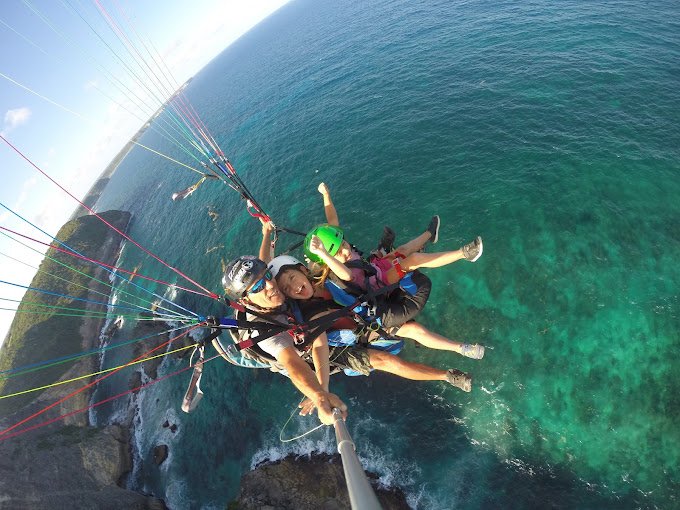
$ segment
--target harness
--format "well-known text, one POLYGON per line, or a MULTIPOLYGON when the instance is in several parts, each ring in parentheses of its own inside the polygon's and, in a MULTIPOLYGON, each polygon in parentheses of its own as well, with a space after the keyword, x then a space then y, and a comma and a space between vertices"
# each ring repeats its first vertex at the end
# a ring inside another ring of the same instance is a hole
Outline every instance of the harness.
POLYGON ((417 287, 413 282, 411 278, 413 272, 405 273, 399 264, 393 266, 397 270, 400 280, 392 284, 383 284, 377 289, 373 289, 370 283, 370 277, 377 276, 377 272, 374 266, 362 258, 361 259, 346 262, 345 265, 351 269, 355 268, 360 269, 364 272, 364 284, 365 290, 351 282, 344 282, 348 288, 358 289, 359 294, 365 294, 370 303, 374 301, 376 297, 389 293, 398 288, 399 288, 412 295, 416 293, 417 287))
POLYGON ((334 302, 345 307, 353 306, 354 317, 357 327, 354 332, 357 336, 357 342, 365 344, 369 343, 369 338, 374 331, 383 337, 393 336, 383 329, 381 317, 377 313, 377 298, 387 294, 399 288, 412 295, 416 294, 417 286, 411 279, 413 273, 409 273, 397 283, 386 285, 374 291, 368 283, 369 278, 377 273, 375 268, 362 259, 346 263, 347 267, 354 268, 359 268, 365 271, 366 277, 367 291, 354 283, 328 278, 324 283, 325 288, 329 291, 334 302))
MULTIPOLYGON (((205 346, 212 341, 217 340, 216 348, 225 359, 234 365, 252 368, 270 368, 275 371, 280 371, 275 358, 259 347, 258 343, 283 332, 287 332, 292 336, 296 349, 303 352, 302 359, 313 366, 311 352, 311 345, 318 335, 328 330, 335 321, 342 317, 351 316, 358 322, 369 326, 362 329, 363 333, 355 333, 357 343, 368 343, 369 331, 377 331, 386 338, 390 337, 380 326, 379 318, 369 314, 367 306, 338 285, 334 285, 332 295, 341 308, 306 322, 297 303, 291 302, 286 313, 286 323, 273 319, 266 314, 247 309, 239 305, 234 307, 236 311, 235 317, 218 319, 212 317, 204 319, 212 326, 210 332, 199 344, 197 349, 200 354, 199 362, 195 366, 193 375, 183 401, 182 410, 188 413, 194 409, 203 395, 199 385, 201 377, 205 346), (225 347, 221 342, 219 337, 226 328, 235 344, 225 347), (247 363, 237 363, 235 353, 246 359, 247 363), (256 321, 248 320, 247 312, 262 320, 256 321), (251 336, 254 331, 259 332, 256 337, 251 336), (365 315, 366 319, 361 318, 361 314, 365 315), (375 319, 371 323, 370 316, 375 319)), ((374 347, 396 354, 403 348, 403 341, 396 342, 378 338, 374 347)), ((343 371, 348 375, 360 374, 344 366, 334 365, 331 361, 329 369, 331 374, 343 371)))
POLYGON ((304 321, 299 306, 294 301, 289 303, 289 309, 281 313, 286 315, 286 323, 273 319, 265 314, 259 313, 253 314, 251 310, 237 310, 235 318, 223 318, 214 324, 210 334, 203 340, 204 344, 216 339, 224 329, 228 329, 238 351, 246 357, 271 364, 276 361, 271 355, 259 347, 258 343, 286 331, 292 338, 296 349, 304 354, 300 356, 307 361, 311 361, 311 347, 314 340, 325 331, 338 319, 352 314, 350 305, 309 321, 304 321), (262 320, 256 321, 248 320, 246 312, 262 320), (256 331, 257 335, 252 335, 256 331))

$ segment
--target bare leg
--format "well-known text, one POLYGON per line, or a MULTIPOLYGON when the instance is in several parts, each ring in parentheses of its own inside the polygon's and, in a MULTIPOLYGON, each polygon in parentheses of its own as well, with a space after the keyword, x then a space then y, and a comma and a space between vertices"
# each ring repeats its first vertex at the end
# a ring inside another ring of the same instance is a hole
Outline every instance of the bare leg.
POLYGON ((426 365, 406 361, 396 356, 380 350, 372 349, 368 349, 371 365, 377 370, 388 372, 410 380, 435 380, 444 381, 448 379, 446 377, 447 371, 433 368, 426 365))
POLYGON ((463 343, 451 340, 431 331, 415 321, 411 321, 402 325, 396 333, 397 336, 410 338, 427 347, 433 349, 451 351, 473 359, 483 359, 485 352, 485 347, 480 344, 471 344, 463 343))
POLYGON ((407 257, 412 254, 417 252, 430 240, 431 236, 430 232, 426 231, 417 237, 400 246, 395 249, 395 252, 398 252, 407 257))
POLYGON ((396 356, 380 350, 368 349, 370 362, 374 369, 394 374, 407 379, 425 381, 431 380, 444 381, 467 392, 471 392, 472 379, 469 375, 456 369, 442 370, 433 368, 426 365, 406 361, 396 356))
MULTIPOLYGON (((439 267, 450 264, 465 258, 464 252, 460 249, 458 250, 449 252, 427 253, 413 253, 400 260, 400 266, 404 272, 409 272, 422 267, 439 267)), ((394 266, 388 270, 384 276, 384 281, 388 284, 398 283, 401 279, 400 274, 394 266)))
POLYGON ((453 263, 465 258, 462 248, 457 250, 445 252, 431 253, 413 253, 401 260, 401 265, 405 271, 409 271, 423 267, 439 267, 453 263))
POLYGON ((456 352, 461 354, 463 343, 451 340, 429 330, 417 322, 412 321, 406 323, 400 327, 395 335, 412 339, 428 348, 456 352))

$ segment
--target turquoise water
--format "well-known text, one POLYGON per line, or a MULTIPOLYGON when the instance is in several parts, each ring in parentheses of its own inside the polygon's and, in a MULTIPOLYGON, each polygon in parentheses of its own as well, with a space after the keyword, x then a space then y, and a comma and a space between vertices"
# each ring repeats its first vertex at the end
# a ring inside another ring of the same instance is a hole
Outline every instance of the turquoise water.
MULTIPOLYGON (((403 357, 443 368, 456 367, 473 373, 474 391, 468 395, 440 383, 415 383, 387 375, 333 380, 334 390, 350 403, 349 426, 365 464, 380 474, 384 483, 403 486, 414 508, 678 508, 680 387, 678 378, 680 258, 680 27, 676 3, 486 2, 411 1, 338 3, 301 1, 285 7, 220 55, 193 80, 186 92, 262 206, 279 224, 303 231, 324 218, 316 183, 328 182, 349 239, 370 250, 386 223, 395 228, 402 242, 420 233, 435 212, 443 219, 438 248, 453 250, 479 233, 484 239, 484 256, 478 261, 427 271, 435 287, 421 322, 452 338, 483 342, 491 348, 480 362, 407 344, 403 357)), ((293 443, 280 443, 278 434, 297 403, 296 392, 276 374, 235 369, 217 361, 206 367, 203 385, 206 396, 197 411, 185 416, 179 409, 188 373, 153 387, 141 397, 141 466, 132 485, 166 498, 173 508, 222 507, 237 494, 239 476, 256 462, 290 452, 331 451, 335 442, 327 430, 293 443), (159 442, 170 443, 170 458, 159 470, 149 463, 148 449, 159 442), (180 425, 175 435, 160 426, 167 417, 180 425)), ((215 291, 219 285, 220 261, 259 249, 259 224, 248 216, 238 196, 226 187, 209 182, 188 200, 172 204, 170 195, 195 181, 195 175, 135 148, 119 168, 97 208, 124 207, 134 212, 133 237, 215 291), (220 215, 215 223, 207 215, 210 206, 220 215)), ((169 272, 128 247, 123 259, 130 268, 141 262, 141 273, 173 279, 169 272)), ((177 301, 201 313, 226 312, 200 298, 180 293, 177 301)), ((182 154, 148 132, 142 141, 180 159, 182 154)), ((283 432, 287 438, 311 428, 314 422, 297 418, 283 432)), ((160 372, 170 373, 183 365, 171 360, 160 372)), ((282 247, 297 240, 284 236, 282 247)))

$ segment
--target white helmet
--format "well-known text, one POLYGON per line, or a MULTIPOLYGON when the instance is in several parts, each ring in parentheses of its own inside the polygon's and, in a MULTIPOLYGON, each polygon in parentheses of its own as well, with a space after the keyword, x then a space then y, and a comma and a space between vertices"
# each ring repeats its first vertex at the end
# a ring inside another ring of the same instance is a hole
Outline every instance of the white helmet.
POLYGON ((302 262, 295 258, 291 256, 287 255, 282 255, 276 257, 270 262, 268 267, 272 274, 274 278, 276 278, 281 269, 285 267, 292 266, 304 266, 302 262))

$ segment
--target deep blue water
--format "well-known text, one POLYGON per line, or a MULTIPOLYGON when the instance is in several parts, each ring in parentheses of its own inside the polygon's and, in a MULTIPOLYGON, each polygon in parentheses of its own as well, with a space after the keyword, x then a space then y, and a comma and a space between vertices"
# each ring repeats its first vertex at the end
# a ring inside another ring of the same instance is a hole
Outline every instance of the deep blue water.
MULTIPOLYGON (((443 219, 438 249, 454 249, 479 234, 485 239, 482 259, 427 271, 435 287, 421 321, 430 328, 453 338, 484 343, 491 348, 480 362, 407 344, 403 357, 442 368, 456 367, 474 374, 474 391, 467 395, 443 383, 418 383, 379 373, 367 378, 334 378, 332 388, 350 403, 349 427, 365 465, 380 474, 384 483, 404 487, 414 508, 677 508, 680 470, 679 291, 680 224, 680 28, 677 2, 525 2, 409 1, 340 2, 294 1, 240 39, 197 75, 186 93, 264 209, 281 225, 303 231, 324 219, 316 184, 328 182, 349 239, 370 250, 386 223, 394 227, 401 242, 420 233, 435 212, 443 219)), ((140 396, 141 456, 133 486, 163 496, 173 508, 222 508, 236 495, 240 476, 256 462, 290 452, 333 451, 331 431, 317 432, 298 442, 281 443, 278 435, 299 400, 294 389, 276 374, 236 369, 217 360, 206 367, 203 383, 205 398, 194 414, 179 411, 188 372, 152 387, 140 396), (150 462, 149 450, 157 443, 170 444, 170 458, 159 469, 150 462), (175 435, 160 425, 168 418, 180 426, 175 435)), ((119 167, 97 209, 124 208, 135 212, 132 237, 210 288, 218 291, 221 261, 258 250, 259 223, 248 216, 236 192, 212 182, 183 202, 171 203, 170 195, 196 181, 195 174, 136 148, 119 167), (214 223, 207 214, 209 207, 220 215, 214 223)), ((148 275, 177 282, 176 276, 128 246, 123 263, 148 275)), ((227 312, 201 298, 180 292, 176 301, 202 314, 227 312)), ((183 153, 147 131, 142 142, 186 162, 183 153)), ((313 427, 313 421, 295 418, 282 434, 287 438, 313 427)), ((169 360, 160 372, 173 373, 183 362, 169 360)), ((283 236, 281 247, 298 240, 283 236)))

